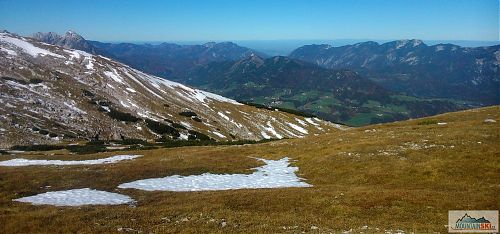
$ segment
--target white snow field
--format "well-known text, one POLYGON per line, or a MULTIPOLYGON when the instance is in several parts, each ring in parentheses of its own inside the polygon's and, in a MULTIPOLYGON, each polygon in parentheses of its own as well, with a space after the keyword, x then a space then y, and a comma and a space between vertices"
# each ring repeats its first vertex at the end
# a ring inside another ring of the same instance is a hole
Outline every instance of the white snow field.
POLYGON ((105 164, 109 164, 114 163, 125 160, 130 160, 143 156, 141 155, 118 155, 110 157, 100 159, 88 160, 74 160, 70 161, 56 160, 33 160, 20 158, 18 159, 13 159, 4 161, 0 161, 0 166, 8 166, 12 167, 17 166, 22 166, 45 165, 88 165, 105 164))
POLYGON ((104 191, 95 190, 88 188, 81 189, 77 189, 67 190, 48 192, 32 196, 14 199, 14 201, 30 203, 34 205, 44 205, 67 206, 99 205, 112 205, 125 204, 134 202, 134 200, 128 196, 104 191))
POLYGON ((47 50, 37 47, 30 43, 16 38, 10 37, 8 34, 4 33, 0 33, 0 41, 3 41, 11 44, 21 49, 28 54, 34 57, 37 57, 38 55, 43 56, 48 55, 60 58, 65 58, 65 57, 58 54, 53 53, 47 50))
POLYGON ((259 159, 267 164, 257 168, 255 172, 251 174, 217 174, 205 173, 200 175, 184 176, 177 175, 160 178, 145 179, 122 184, 117 187, 121 188, 130 188, 149 191, 204 191, 242 189, 273 188, 296 187, 309 187, 313 186, 303 182, 301 178, 297 177, 295 173, 299 168, 289 166, 289 159, 286 157, 279 160, 271 160, 259 159))

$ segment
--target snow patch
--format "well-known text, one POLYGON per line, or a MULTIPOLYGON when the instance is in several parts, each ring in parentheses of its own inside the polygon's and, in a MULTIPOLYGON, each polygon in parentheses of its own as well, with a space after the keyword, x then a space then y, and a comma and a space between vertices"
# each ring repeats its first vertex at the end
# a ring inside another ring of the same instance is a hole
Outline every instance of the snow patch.
POLYGON ((63 50, 70 55, 70 58, 68 59, 73 60, 74 58, 76 59, 80 59, 80 53, 76 52, 78 51, 72 50, 63 50))
POLYGON ((300 132, 300 133, 307 134, 308 134, 308 131, 305 129, 299 126, 292 123, 287 122, 288 125, 294 129, 300 132))
POLYGON ((218 112, 218 115, 222 117, 228 121, 230 121, 230 118, 223 113, 222 112, 218 112))
POLYGON ((107 71, 103 72, 104 74, 105 75, 117 82, 124 84, 123 80, 118 74, 116 70, 112 68, 112 71, 107 71))
POLYGON ((307 128, 307 124, 303 121, 297 118, 295 118, 296 121, 303 126, 306 126, 307 128))
POLYGON ((226 138, 226 136, 216 131, 209 131, 212 133, 216 135, 221 138, 226 138))
POLYGON ((315 122, 314 122, 312 118, 305 118, 306 121, 311 124, 317 126, 319 126, 319 124, 315 122))
POLYGON ((486 119, 485 118, 484 123, 496 123, 497 121, 493 119, 486 119))
POLYGON ((189 123, 184 121, 180 121, 180 124, 189 129, 192 129, 193 125, 192 127, 192 124, 189 123))
POLYGON ((7 166, 11 167, 16 166, 22 166, 45 165, 88 165, 109 164, 114 163, 125 160, 130 160, 143 156, 141 155, 117 155, 111 157, 99 159, 89 160, 74 160, 70 161, 56 160, 33 160, 20 158, 18 159, 13 159, 4 161, 0 161, 0 166, 7 166))
POLYGON ((134 93, 138 92, 137 91, 131 88, 126 88, 127 91, 134 93))
POLYGON ((188 140, 189 136, 188 134, 184 133, 180 133, 179 139, 186 140, 188 140))
POLYGON ((65 57, 58 54, 53 53, 47 50, 37 47, 30 43, 16 38, 11 37, 6 34, 2 33, 1 35, 0 33, 0 41, 2 41, 13 45, 21 49, 28 54, 34 57, 40 56, 44 56, 49 55, 55 57, 61 58, 65 58, 65 57))
POLYGON ((30 203, 34 205, 44 205, 67 206, 99 205, 112 205, 125 204, 134 202, 134 200, 128 196, 104 191, 95 190, 88 188, 81 189, 77 189, 67 190, 48 192, 32 196, 14 199, 14 201, 30 203))
POLYGON ((269 120, 267 123, 267 127, 264 127, 266 130, 275 136, 279 139, 282 139, 283 137, 283 136, 276 132, 276 131, 272 125, 271 124, 269 120))
POLYGON ((118 187, 123 189, 128 188, 150 191, 208 191, 221 190, 244 189, 273 188, 298 187, 311 187, 311 185, 304 182, 295 173, 299 168, 289 166, 289 158, 286 157, 279 160, 272 160, 258 159, 266 163, 266 165, 256 168, 252 174, 216 174, 206 173, 199 175, 183 176, 177 175, 160 178, 156 178, 140 180, 119 185, 118 187))
POLYGON ((215 94, 200 90, 196 90, 197 93, 200 94, 204 95, 204 96, 209 98, 215 100, 222 102, 225 102, 237 105, 244 105, 232 99, 227 98, 219 95, 215 94))
POLYGON ((226 120, 236 125, 237 127, 242 128, 243 126, 242 124, 235 122, 232 118, 231 120, 228 116, 221 112, 217 112, 219 113, 217 114, 226 120))

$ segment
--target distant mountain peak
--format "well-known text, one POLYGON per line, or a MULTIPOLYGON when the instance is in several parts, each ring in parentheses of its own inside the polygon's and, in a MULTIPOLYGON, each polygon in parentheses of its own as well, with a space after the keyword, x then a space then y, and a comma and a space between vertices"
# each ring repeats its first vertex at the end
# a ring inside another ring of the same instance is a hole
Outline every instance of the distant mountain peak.
POLYGON ((74 49, 86 51, 90 53, 96 54, 96 48, 86 41, 84 37, 72 30, 67 30, 64 35, 60 35, 54 32, 39 32, 32 35, 32 38, 50 44, 61 46, 68 49, 74 49))
POLYGON ((84 39, 81 35, 71 30, 68 30, 64 35, 65 38, 75 38, 84 39))

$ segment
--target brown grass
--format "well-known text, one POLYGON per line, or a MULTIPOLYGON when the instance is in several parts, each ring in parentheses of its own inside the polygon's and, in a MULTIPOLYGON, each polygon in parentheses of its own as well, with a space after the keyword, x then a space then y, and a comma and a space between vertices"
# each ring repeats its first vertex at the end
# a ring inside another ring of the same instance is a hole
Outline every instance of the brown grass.
MULTIPOLYGON (((499 110, 499 106, 437 116, 426 119, 446 123, 448 125, 420 124, 422 119, 333 132, 321 136, 279 141, 256 145, 232 146, 192 147, 131 152, 125 154, 144 154, 143 158, 107 165, 54 167, 38 166, 12 168, 0 167, 0 233, 23 233, 116 232, 121 228, 131 228, 137 232, 290 232, 311 231, 313 225, 321 232, 351 230, 358 232, 382 232, 387 229, 420 232, 446 232, 447 212, 453 209, 500 209, 499 110), (121 183, 146 178, 161 177, 176 174, 186 175, 205 173, 250 173, 252 168, 263 164, 249 157, 277 159, 286 156, 293 158, 300 169, 299 174, 315 187, 302 188, 244 190, 199 192, 149 192, 130 189, 123 190, 115 188, 121 183), (44 192, 85 187, 122 193, 133 197, 137 202, 136 206, 86 206, 77 208, 41 206, 13 202, 12 199, 44 192), (496 119, 497 123, 483 123, 486 118, 496 119), (227 226, 221 227, 222 220, 226 220, 227 226)), ((62 155, 46 156, 39 154, 25 156, 35 158, 68 158, 88 159, 120 154, 115 152, 90 155, 62 155)))

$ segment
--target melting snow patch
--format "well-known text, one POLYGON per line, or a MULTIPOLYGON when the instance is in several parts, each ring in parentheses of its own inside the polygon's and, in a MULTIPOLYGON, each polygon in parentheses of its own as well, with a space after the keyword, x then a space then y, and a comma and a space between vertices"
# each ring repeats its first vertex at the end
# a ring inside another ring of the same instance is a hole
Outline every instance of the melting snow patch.
POLYGON ((3 41, 11 44, 22 49, 25 52, 29 54, 34 57, 37 57, 38 55, 42 56, 49 55, 60 58, 65 58, 65 57, 58 54, 53 53, 47 50, 37 47, 30 43, 16 38, 10 37, 8 35, 2 34, 4 35, 0 35, 0 41, 3 41))
POLYGON ((193 126, 189 123, 188 122, 180 121, 180 124, 189 129, 192 129, 193 126))
POLYGON ((486 119, 485 118, 484 123, 496 123, 496 120, 492 119, 486 119))
POLYGON ((266 139, 271 139, 271 137, 265 132, 261 132, 261 135, 266 139))
POLYGON ((114 163, 125 160, 130 160, 143 156, 141 155, 117 155, 111 157, 99 159, 89 160, 79 160, 81 161, 75 160, 71 161, 55 160, 33 160, 20 158, 18 159, 13 159, 4 161, 0 161, 0 166, 21 166, 44 165, 86 165, 109 164, 114 163))
POLYGON ((105 71, 104 74, 115 81, 120 83, 124 83, 122 78, 120 77, 115 69, 111 69, 113 70, 112 72, 108 71, 105 71))
POLYGON ((221 138, 226 138, 226 136, 216 131, 209 131, 212 133, 216 135, 221 138))
POLYGON ((136 90, 135 90, 131 88, 126 88, 127 91, 134 93, 136 93, 136 90))
POLYGON ((276 132, 276 131, 272 125, 271 124, 269 120, 267 123, 267 127, 265 127, 266 130, 271 133, 279 139, 282 139, 283 137, 283 136, 276 132))
POLYGON ((218 112, 219 117, 220 116, 226 120, 234 124, 239 128, 241 128, 244 126, 241 124, 236 122, 228 117, 228 116, 221 112, 218 112))
MULTIPOLYGON (((126 108, 131 107, 124 102, 124 101, 120 100, 120 104, 126 108)), ((109 109, 109 108, 108 107, 108 109, 109 109)), ((109 111, 108 110, 108 112, 109 112, 109 111)))
POLYGON ((131 188, 149 191, 208 191, 221 190, 244 189, 273 188, 298 187, 312 187, 294 174, 299 168, 289 166, 289 159, 286 157, 280 160, 271 160, 259 159, 267 164, 257 168, 255 172, 251 174, 215 174, 207 173, 199 175, 185 176, 181 176, 177 175, 161 178, 145 179, 119 185, 118 188, 131 188))
POLYGON ((68 59, 73 60, 73 58, 80 59, 80 53, 76 52, 78 51, 72 50, 64 50, 64 52, 68 53, 70 56, 70 58, 68 59))
POLYGON ((107 146, 106 149, 111 150, 121 150, 129 148, 128 146, 107 146))
POLYGON ((92 57, 87 57, 84 59, 86 59, 88 63, 85 65, 86 69, 90 70, 94 70, 93 59, 92 57))
POLYGON ((297 118, 294 119, 300 124, 304 126, 307 126, 307 124, 303 121, 297 118))
POLYGON ((308 134, 308 131, 305 129, 299 126, 292 123, 287 123, 289 126, 298 131, 304 134, 308 134))
POLYGON ((446 125, 448 123, 444 122, 438 122, 437 125, 446 125))
POLYGON ((180 133, 180 134, 179 138, 183 140, 188 140, 189 139, 189 135, 184 133, 180 133))
POLYGON ((20 199, 14 199, 14 201, 31 203, 35 205, 44 205, 67 206, 97 205, 112 205, 125 204, 134 202, 134 200, 128 196, 104 191, 100 191, 87 188, 82 189, 64 190, 60 191, 48 192, 28 197, 18 198, 20 199))
POLYGON ((222 117, 228 121, 230 121, 230 118, 223 113, 222 112, 218 112, 218 115, 222 117))
POLYGON ((314 122, 312 118, 305 118, 306 121, 313 125, 318 126, 319 126, 319 124, 315 122, 314 122))

